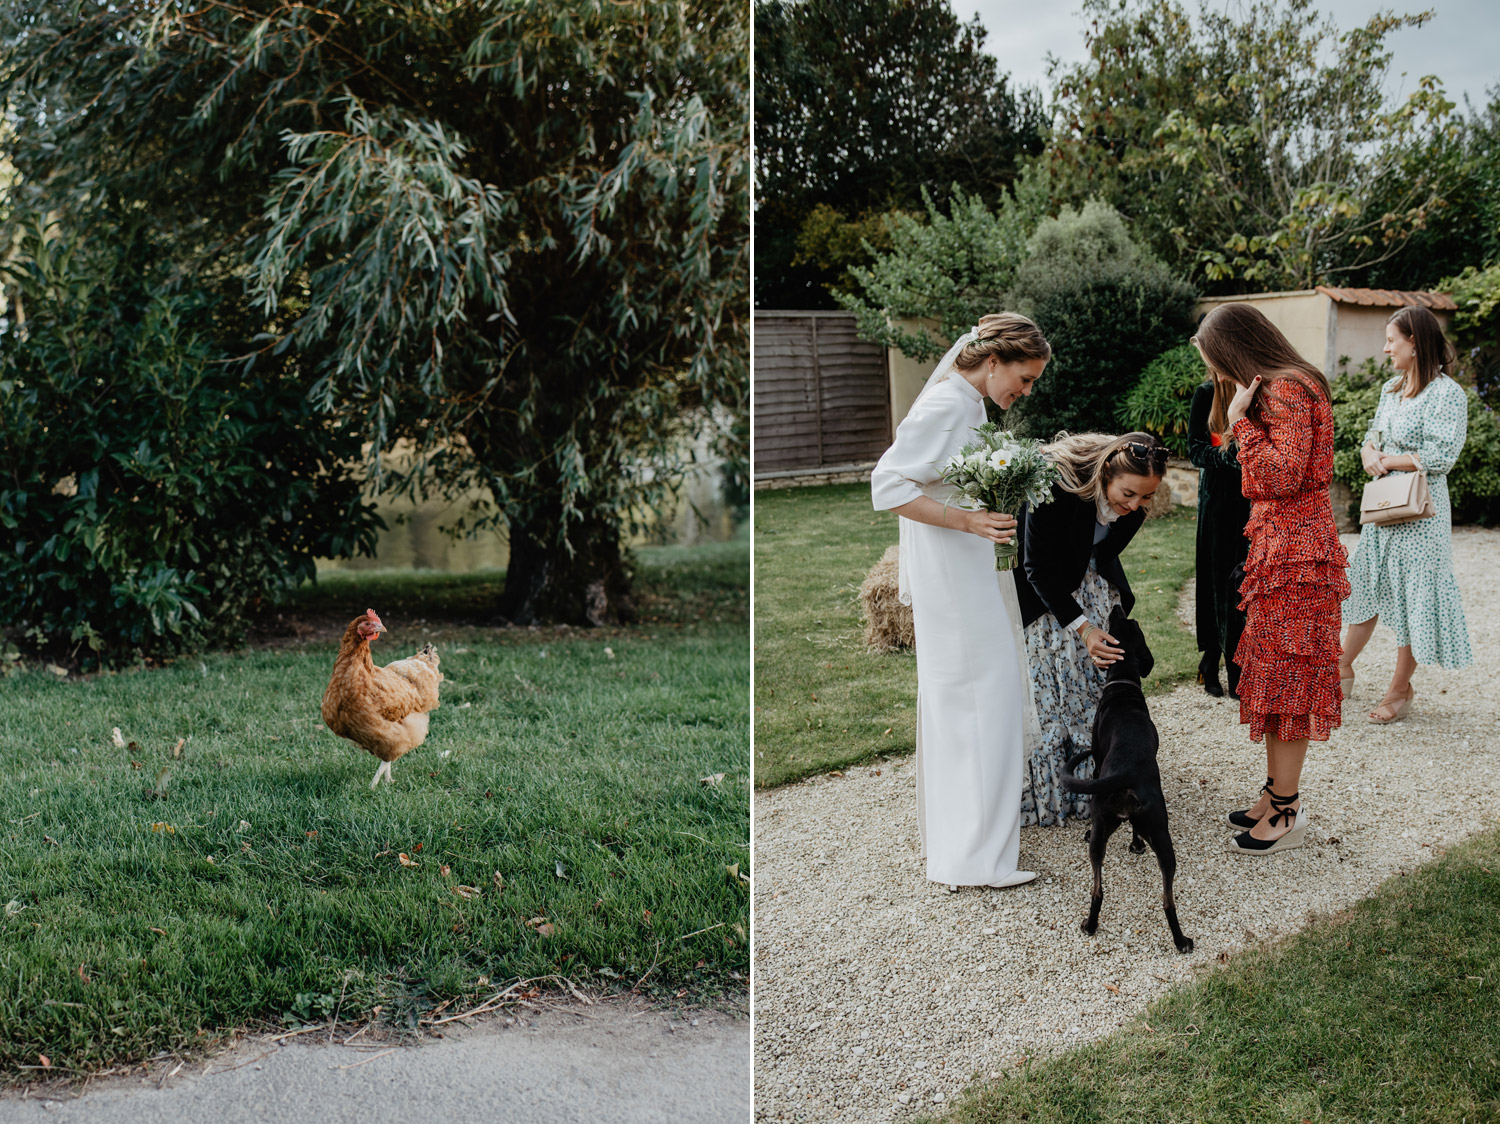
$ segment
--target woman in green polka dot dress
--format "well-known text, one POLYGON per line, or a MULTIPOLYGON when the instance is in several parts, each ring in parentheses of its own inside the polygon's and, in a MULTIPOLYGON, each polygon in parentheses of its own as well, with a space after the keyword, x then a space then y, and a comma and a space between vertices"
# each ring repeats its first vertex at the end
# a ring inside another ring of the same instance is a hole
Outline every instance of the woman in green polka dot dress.
POLYGON ((1466 391, 1440 370, 1457 358, 1431 311, 1414 305, 1400 310, 1388 320, 1385 351, 1399 375, 1386 383, 1361 451, 1365 468, 1375 478, 1393 471, 1427 470, 1435 516, 1390 526, 1365 524, 1349 572, 1352 593, 1341 608, 1346 628, 1340 665, 1341 690, 1347 699, 1354 685, 1354 662, 1369 640, 1380 618, 1396 633, 1398 647, 1395 673, 1382 701, 1370 714, 1370 721, 1382 724, 1402 719, 1415 692, 1410 679, 1419 663, 1461 669, 1473 660, 1452 560, 1450 504, 1446 477, 1462 451, 1466 435, 1468 405, 1466 391))

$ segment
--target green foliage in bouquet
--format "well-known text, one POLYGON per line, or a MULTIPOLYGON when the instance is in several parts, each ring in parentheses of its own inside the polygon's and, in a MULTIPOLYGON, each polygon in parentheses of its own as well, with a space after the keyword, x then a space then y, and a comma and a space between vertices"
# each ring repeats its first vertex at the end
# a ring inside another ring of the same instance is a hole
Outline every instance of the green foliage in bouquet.
MULTIPOLYGON (((987 421, 975 429, 976 441, 966 445, 944 465, 941 474, 944 481, 956 487, 963 496, 989 511, 1010 514, 1016 513, 1023 503, 1033 506, 1052 500, 1051 487, 1058 477, 1057 468, 1042 453, 1039 442, 1016 436, 987 421)), ((1017 559, 1017 545, 1013 542, 995 544, 996 570, 1006 570, 1014 567, 1017 559)))
POLYGON ((1206 376, 1205 365, 1196 348, 1189 344, 1182 344, 1161 354, 1146 367, 1139 381, 1122 402, 1116 413, 1117 420, 1128 430, 1151 432, 1160 437, 1175 456, 1187 457, 1188 429, 1193 394, 1206 376))

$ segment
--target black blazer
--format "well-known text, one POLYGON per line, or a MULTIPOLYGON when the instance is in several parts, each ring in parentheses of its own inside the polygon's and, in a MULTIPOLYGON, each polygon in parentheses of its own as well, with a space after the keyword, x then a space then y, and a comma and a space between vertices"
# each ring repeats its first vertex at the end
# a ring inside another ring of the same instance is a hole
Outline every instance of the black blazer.
MULTIPOLYGON (((1143 507, 1116 520, 1096 547, 1093 542, 1097 510, 1095 504, 1054 484, 1052 501, 1033 508, 1023 504, 1018 515, 1017 537, 1024 580, 1018 575, 1016 586, 1024 626, 1050 611, 1061 625, 1066 625, 1085 612, 1073 595, 1079 589, 1092 554, 1100 574, 1120 593, 1122 608, 1128 617, 1135 601, 1119 557, 1147 516, 1143 507)), ((1094 621, 1101 628, 1107 622, 1094 621)))

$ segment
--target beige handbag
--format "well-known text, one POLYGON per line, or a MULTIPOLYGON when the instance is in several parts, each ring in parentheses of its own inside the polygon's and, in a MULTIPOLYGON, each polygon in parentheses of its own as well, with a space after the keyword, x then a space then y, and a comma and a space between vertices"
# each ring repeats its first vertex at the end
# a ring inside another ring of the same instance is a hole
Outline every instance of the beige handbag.
POLYGON ((1418 468, 1414 471, 1389 473, 1366 484, 1362 494, 1360 506, 1360 524, 1393 525, 1436 516, 1425 471, 1413 453, 1418 468))

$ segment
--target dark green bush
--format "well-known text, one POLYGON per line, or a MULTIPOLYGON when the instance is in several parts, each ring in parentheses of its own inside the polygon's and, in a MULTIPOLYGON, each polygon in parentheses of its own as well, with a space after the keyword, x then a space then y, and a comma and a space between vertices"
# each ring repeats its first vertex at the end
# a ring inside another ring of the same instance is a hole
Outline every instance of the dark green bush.
MULTIPOLYGON (((1473 389, 1468 389, 1468 431, 1463 451, 1447 478, 1454 523, 1500 524, 1500 419, 1494 410, 1484 404, 1473 389)), ((1362 440, 1376 411, 1382 387, 1393 373, 1387 364, 1369 358, 1353 370, 1342 373, 1331 383, 1335 433, 1334 477, 1348 485, 1354 497, 1352 514, 1357 517, 1358 498, 1369 479, 1363 468, 1360 452, 1362 440)))
POLYGON ((22 247, 24 264, 10 270, 9 291, 25 321, 5 322, 0 344, 0 625, 23 647, 88 666, 115 665, 233 639, 242 629, 245 611, 258 597, 312 576, 314 556, 345 556, 372 549, 377 520, 346 465, 358 459, 357 438, 311 414, 294 370, 275 359, 254 366, 226 362, 218 345, 186 326, 212 321, 212 297, 202 290, 167 291, 142 260, 94 260, 58 239, 34 236, 22 247))
POLYGON ((1048 440, 1059 431, 1113 431, 1121 404, 1152 360, 1190 338, 1196 323, 1194 291, 1131 239, 1117 211, 1095 201, 1081 209, 1041 223, 1028 242, 1028 258, 1018 271, 1013 305, 1032 316, 1052 344, 1054 357, 1030 396, 1013 409, 1015 426, 1032 436, 1048 440))
POLYGON ((1117 409, 1116 418, 1123 428, 1156 433, 1178 457, 1186 457, 1188 450, 1188 428, 1193 394, 1206 376, 1206 367, 1196 348, 1188 342, 1165 352, 1147 366, 1140 379, 1117 409))

